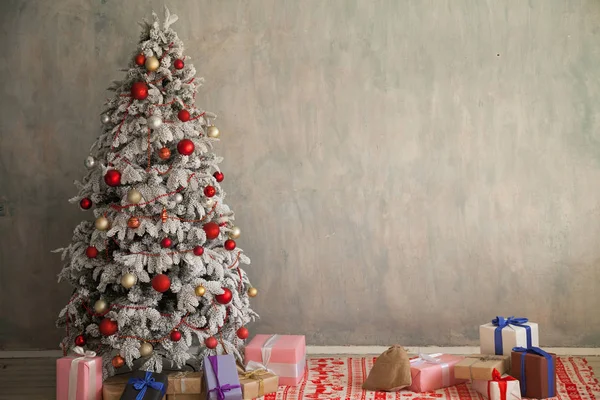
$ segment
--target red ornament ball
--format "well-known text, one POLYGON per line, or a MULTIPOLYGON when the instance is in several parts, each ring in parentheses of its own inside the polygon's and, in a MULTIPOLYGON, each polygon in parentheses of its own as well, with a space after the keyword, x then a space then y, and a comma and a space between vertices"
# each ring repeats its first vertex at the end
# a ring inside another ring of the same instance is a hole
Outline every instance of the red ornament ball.
POLYGON ((216 238, 218 237, 220 232, 220 228, 218 224, 214 222, 209 222, 205 224, 204 224, 203 228, 206 234, 207 239, 211 240, 216 238))
POLYGON ((108 318, 104 318, 100 323, 99 326, 99 330, 101 334, 105 336, 109 336, 115 334, 118 330, 118 323, 108 318))
POLYGON ((224 179, 224 174, 221 172, 218 171, 213 174, 213 175, 216 181, 218 182, 222 182, 224 179))
POLYGON ((170 339, 175 342, 179 341, 180 340, 182 336, 180 332, 177 330, 173 330, 170 335, 170 339))
POLYGON ((166 248, 170 248, 172 245, 172 240, 170 238, 166 237, 161 240, 161 247, 166 248))
POLYGON ((216 301, 221 304, 227 304, 231 301, 232 297, 232 293, 230 289, 226 288, 222 288, 224 291, 224 293, 216 296, 216 301))
POLYGON ((78 335, 75 339, 75 345, 80 347, 85 345, 87 341, 84 335, 78 335))
POLYGON ((193 250, 194 255, 198 256, 202 256, 204 252, 204 248, 201 246, 195 246, 193 250))
POLYGON ((178 119, 183 122, 186 122, 190 120, 190 114, 188 110, 183 109, 178 112, 178 119))
POLYGON ((131 96, 135 99, 139 100, 143 100, 147 98, 148 96, 148 87, 146 83, 144 82, 134 82, 131 87, 131 96))
POLYGON ((242 327, 238 329, 236 333, 239 338, 242 339, 247 339, 249 335, 249 332, 247 328, 243 327, 242 327))
POLYGON ((99 253, 96 247, 92 246, 88 246, 86 250, 86 254, 88 258, 95 258, 97 257, 99 253))
POLYGON ((178 59, 174 61, 174 67, 179 70, 184 68, 184 64, 183 60, 179 59, 178 59))
POLYGON ((204 193, 206 197, 213 197, 216 193, 216 189, 212 186, 209 185, 204 188, 204 193))
POLYGON ((136 55, 134 59, 136 65, 141 66, 142 66, 145 64, 146 58, 144 54, 140 53, 141 54, 136 55))
POLYGON ((125 361, 124 358, 119 355, 116 355, 116 356, 112 358, 111 362, 114 368, 118 368, 117 369, 122 367, 125 365, 125 361))
POLYGON ((152 280, 152 287, 157 291, 163 293, 169 290, 171 284, 170 280, 168 276, 164 274, 157 274, 152 280))
POLYGON ((217 347, 218 343, 217 339, 215 337, 211 336, 206 339, 205 342, 206 347, 210 349, 213 349, 217 347))
POLYGON ((121 174, 118 170, 112 169, 108 170, 104 177, 105 183, 109 186, 113 187, 117 186, 121 184, 121 174))
POLYGON ((170 158, 171 154, 170 148, 164 147, 159 150, 159 158, 161 158, 163 160, 167 160, 170 158))
POLYGON ((91 208, 92 206, 92 201, 88 198, 82 198, 80 202, 80 207, 85 210, 87 210, 91 208))
POLYGON ((183 139, 177 144, 177 149, 180 154, 185 155, 187 156, 192 154, 193 153, 195 148, 194 144, 191 140, 187 139, 183 139))
POLYGON ((234 240, 230 239, 229 239, 225 241, 224 246, 225 249, 231 251, 235 249, 236 247, 236 243, 234 240))

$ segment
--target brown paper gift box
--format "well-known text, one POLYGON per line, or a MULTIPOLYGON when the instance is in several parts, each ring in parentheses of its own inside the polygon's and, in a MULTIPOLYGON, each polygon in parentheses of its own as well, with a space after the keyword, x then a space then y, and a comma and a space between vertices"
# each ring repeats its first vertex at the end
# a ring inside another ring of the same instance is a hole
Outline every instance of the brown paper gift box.
MULTIPOLYGON (((525 375, 526 391, 523 397, 541 399, 548 398, 548 386, 547 361, 545 357, 536 354, 526 353, 525 358, 525 375)), ((521 358, 523 353, 513 351, 511 354, 511 371, 510 375, 517 379, 521 380, 521 358)), ((556 354, 549 353, 552 358, 552 362, 554 365, 554 371, 556 371, 556 354)), ((554 386, 554 393, 557 394, 556 385, 556 375, 555 373, 554 386)))
MULTIPOLYGON (((175 372, 169 374, 168 379, 169 379, 167 393, 163 400, 183 400, 203 398, 201 395, 203 387, 202 378, 202 372, 175 372)), ((131 376, 131 373, 112 376, 103 382, 103 400, 119 400, 125 389, 127 382, 131 376)))
POLYGON ((492 379, 492 371, 496 368, 501 375, 508 372, 510 368, 511 355, 472 355, 457 363, 454 367, 454 374, 456 379, 481 380, 485 380, 487 381, 492 379))
POLYGON ((279 377, 276 375, 265 370, 250 371, 246 373, 238 364, 238 374, 242 390, 243 399, 248 400, 263 396, 263 395, 275 392, 278 390, 279 382, 279 377))

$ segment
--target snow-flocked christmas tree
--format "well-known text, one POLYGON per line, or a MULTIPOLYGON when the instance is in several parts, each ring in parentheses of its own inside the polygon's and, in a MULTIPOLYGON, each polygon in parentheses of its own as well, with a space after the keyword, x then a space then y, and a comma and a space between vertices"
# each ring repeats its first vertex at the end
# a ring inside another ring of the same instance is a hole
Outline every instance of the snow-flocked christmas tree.
POLYGON ((233 226, 234 214, 224 202, 225 194, 220 185, 224 177, 218 166, 222 159, 210 151, 220 132, 213 124, 216 115, 195 107, 195 94, 202 81, 184 53, 182 43, 170 26, 178 19, 165 8, 164 23, 153 12, 153 22, 144 21, 141 39, 124 78, 109 87, 114 93, 101 116, 103 132, 93 145, 84 163, 89 170, 81 182, 76 182, 80 194, 70 200, 94 215, 77 225, 71 244, 60 251, 66 261, 58 280, 68 280, 75 288, 73 297, 60 313, 57 324, 67 330, 61 344, 64 351, 80 345, 103 356, 105 377, 114 374, 116 368, 141 364, 142 369, 161 372, 165 360, 169 366, 180 367, 187 363, 198 364, 204 355, 226 353, 240 357, 240 349, 249 333, 245 326, 258 316, 250 309, 249 298, 257 294, 240 265, 251 263, 234 241, 240 236, 240 228, 233 226))

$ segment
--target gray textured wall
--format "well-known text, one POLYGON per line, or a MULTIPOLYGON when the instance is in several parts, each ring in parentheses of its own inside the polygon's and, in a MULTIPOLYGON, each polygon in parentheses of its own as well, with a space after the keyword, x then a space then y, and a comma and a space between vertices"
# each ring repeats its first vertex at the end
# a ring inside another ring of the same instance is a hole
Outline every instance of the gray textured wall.
MULTIPOLYGON (((261 293, 254 305, 263 318, 253 331, 305 333, 310 344, 420 344, 465 345, 478 343, 478 325, 498 314, 527 316, 540 323, 543 346, 600 346, 600 245, 600 67, 600 2, 551 0, 523 1, 315 1, 172 1, 168 5, 181 19, 175 26, 198 70, 208 80, 197 102, 219 114, 223 140, 217 151, 225 157, 225 189, 244 233, 240 243, 254 261, 249 273, 261 293)), ((60 334, 53 326, 56 313, 69 297, 70 287, 54 283, 61 261, 48 251, 67 243, 77 222, 87 216, 65 201, 76 192, 71 182, 85 173, 81 162, 99 129, 98 117, 109 81, 119 78, 139 35, 136 23, 153 8, 162 13, 162 1, 72 0, 34 1, 1 1, 0 64, 0 196, 9 206, 9 216, 0 218, 0 349, 56 348, 60 334)))

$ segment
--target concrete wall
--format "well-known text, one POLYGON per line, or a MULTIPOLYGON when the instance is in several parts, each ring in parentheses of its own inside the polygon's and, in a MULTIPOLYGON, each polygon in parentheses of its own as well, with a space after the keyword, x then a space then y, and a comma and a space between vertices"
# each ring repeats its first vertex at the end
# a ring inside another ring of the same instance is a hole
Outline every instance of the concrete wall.
MULTIPOLYGON (((478 342, 478 325, 499 314, 526 316, 540 323, 543 346, 600 346, 600 121, 600 1, 535 0, 531 1, 357 1, 353 0, 303 1, 170 1, 168 6, 181 17, 175 26, 200 74, 208 79, 197 103, 219 114, 226 179, 224 186, 244 234, 239 243, 254 260, 249 273, 261 293, 253 304, 262 317, 253 332, 306 333, 309 344, 406 344, 472 345, 478 342)), ((76 191, 71 182, 84 174, 83 159, 99 129, 99 112, 111 79, 119 79, 140 34, 136 23, 153 8, 162 14, 162 1, 73 0, 29 1, 3 0, 0 6, 0 80, 0 197, 8 206, 8 216, 0 217, 0 350, 56 348, 61 333, 53 326, 57 311, 68 300, 71 288, 54 283, 62 263, 50 250, 68 243, 75 224, 88 216, 66 202, 76 191)))

